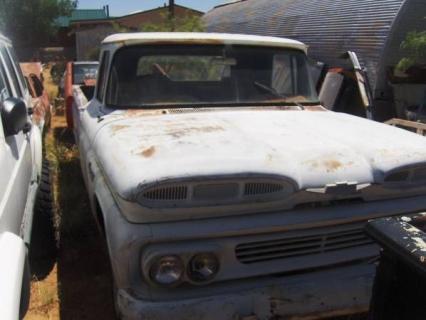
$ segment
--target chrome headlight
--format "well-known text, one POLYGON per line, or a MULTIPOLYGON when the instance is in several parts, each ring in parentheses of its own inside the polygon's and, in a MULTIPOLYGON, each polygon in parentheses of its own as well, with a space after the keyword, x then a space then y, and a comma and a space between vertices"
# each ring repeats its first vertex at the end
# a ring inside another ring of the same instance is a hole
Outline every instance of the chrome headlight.
POLYGON ((180 257, 172 255, 168 256, 164 256, 159 258, 151 265, 150 272, 150 277, 152 281, 159 285, 164 286, 173 286, 178 284, 182 279, 185 270, 184 265, 180 257))
POLYGON ((415 185, 420 184, 426 184, 426 166, 416 167, 405 168, 394 170, 389 173, 385 176, 384 181, 386 183, 394 184, 407 183, 415 185))
POLYGON ((207 282, 213 279, 217 274, 219 270, 220 265, 217 257, 212 253, 204 253, 202 254, 198 254, 193 257, 190 261, 188 265, 188 275, 191 280, 195 282, 207 282))

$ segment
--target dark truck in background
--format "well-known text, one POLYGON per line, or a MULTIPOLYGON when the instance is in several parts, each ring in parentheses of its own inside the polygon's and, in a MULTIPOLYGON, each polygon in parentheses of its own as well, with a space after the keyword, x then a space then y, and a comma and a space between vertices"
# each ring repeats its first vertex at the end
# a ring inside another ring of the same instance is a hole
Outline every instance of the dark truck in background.
POLYGON ((378 219, 368 223, 366 229, 368 234, 378 242, 382 247, 381 255, 374 282, 370 315, 369 320, 418 320, 425 319, 426 311, 426 212, 412 216, 408 216, 378 219))

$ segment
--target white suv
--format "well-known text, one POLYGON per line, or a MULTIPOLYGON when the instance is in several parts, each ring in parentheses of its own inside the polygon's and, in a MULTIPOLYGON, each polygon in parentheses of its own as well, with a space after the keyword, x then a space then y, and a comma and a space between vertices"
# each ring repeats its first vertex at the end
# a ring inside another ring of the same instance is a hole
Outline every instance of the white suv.
POLYGON ((32 123, 30 95, 17 60, 16 60, 11 43, 8 39, 0 35, 0 164, 1 170, 0 183, 0 312, 2 319, 15 319, 23 317, 28 305, 30 275, 28 265, 28 250, 34 218, 34 209, 37 196, 42 188, 40 188, 41 181, 45 180, 48 184, 48 176, 42 172, 42 136, 39 128, 32 123))

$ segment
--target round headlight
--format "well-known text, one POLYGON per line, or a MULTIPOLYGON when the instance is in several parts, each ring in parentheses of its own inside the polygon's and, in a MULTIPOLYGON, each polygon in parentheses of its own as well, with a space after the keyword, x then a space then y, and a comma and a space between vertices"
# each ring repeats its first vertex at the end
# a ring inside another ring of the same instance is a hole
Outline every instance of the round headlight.
POLYGON ((195 282, 206 282, 211 280, 215 277, 219 270, 219 262, 217 258, 214 254, 210 253, 204 254, 198 254, 193 257, 190 261, 188 267, 188 274, 191 279, 195 282))
POLYGON ((177 284, 181 279, 184 273, 184 266, 182 260, 177 256, 163 256, 155 261, 152 265, 150 271, 150 276, 153 281, 158 284, 164 286, 171 286, 177 284))

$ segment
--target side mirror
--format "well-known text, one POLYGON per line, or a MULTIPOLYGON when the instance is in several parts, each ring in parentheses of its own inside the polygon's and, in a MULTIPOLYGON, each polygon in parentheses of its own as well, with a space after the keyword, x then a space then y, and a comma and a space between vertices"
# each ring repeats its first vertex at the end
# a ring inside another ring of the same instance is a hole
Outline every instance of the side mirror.
POLYGON ((6 137, 18 134, 21 131, 28 132, 28 123, 27 110, 25 102, 21 99, 11 97, 4 101, 1 110, 1 114, 4 131, 6 137))

